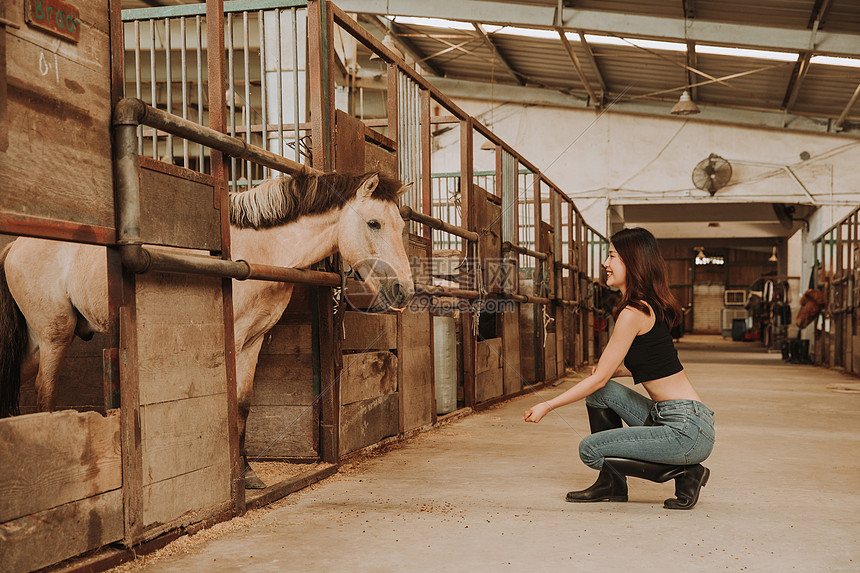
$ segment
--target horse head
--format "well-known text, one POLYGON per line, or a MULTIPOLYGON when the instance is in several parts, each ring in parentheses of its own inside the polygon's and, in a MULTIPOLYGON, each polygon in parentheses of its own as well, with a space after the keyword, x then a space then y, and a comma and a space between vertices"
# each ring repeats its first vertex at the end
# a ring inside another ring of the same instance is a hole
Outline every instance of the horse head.
POLYGON ((402 235, 405 223, 401 217, 396 199, 412 185, 403 186, 398 182, 382 177, 377 173, 372 173, 364 176, 354 197, 347 201, 341 211, 338 233, 338 248, 345 261, 359 273, 385 308, 404 308, 414 294, 414 286, 410 264, 405 251, 402 235), (388 186, 389 190, 381 189, 379 185, 388 186))
POLYGON ((801 329, 805 328, 816 319, 819 314, 824 308, 826 304, 826 293, 820 290, 808 289, 800 299, 800 307, 794 323, 801 329))

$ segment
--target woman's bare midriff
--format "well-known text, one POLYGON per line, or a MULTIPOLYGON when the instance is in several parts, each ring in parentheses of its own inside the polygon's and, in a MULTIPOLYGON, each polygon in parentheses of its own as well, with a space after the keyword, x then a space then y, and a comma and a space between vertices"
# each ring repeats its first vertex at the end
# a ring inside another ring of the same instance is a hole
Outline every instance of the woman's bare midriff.
POLYGON ((689 380, 684 369, 680 372, 660 379, 642 383, 642 385, 655 402, 660 402, 668 400, 692 400, 701 401, 701 400, 689 380))

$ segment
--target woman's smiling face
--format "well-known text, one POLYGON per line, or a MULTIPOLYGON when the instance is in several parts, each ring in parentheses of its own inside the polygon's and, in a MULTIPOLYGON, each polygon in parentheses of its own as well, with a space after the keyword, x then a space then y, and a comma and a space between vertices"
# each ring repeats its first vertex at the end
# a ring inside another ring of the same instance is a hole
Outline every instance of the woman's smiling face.
POLYGON ((626 288, 626 267, 615 249, 614 245, 610 243, 609 248, 609 254, 603 265, 606 272, 606 282, 607 286, 618 288, 623 292, 626 288))

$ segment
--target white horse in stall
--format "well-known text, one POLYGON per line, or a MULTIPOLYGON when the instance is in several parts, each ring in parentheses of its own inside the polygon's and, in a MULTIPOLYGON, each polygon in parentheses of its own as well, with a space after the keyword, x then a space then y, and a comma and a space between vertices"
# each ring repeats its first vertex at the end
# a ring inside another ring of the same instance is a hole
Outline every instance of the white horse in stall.
MULTIPOLYGON (((398 197, 409 187, 377 173, 354 176, 335 174, 282 176, 245 192, 230 193, 231 255, 234 260, 302 269, 337 252, 364 277, 373 292, 390 308, 403 308, 414 294, 411 271, 402 240, 403 221, 398 210, 398 197)), ((39 411, 54 410, 55 388, 62 360, 75 334, 88 341, 94 333, 108 331, 108 298, 107 265, 104 247, 20 237, 0 253, 0 417, 17 414, 21 381, 34 377, 39 411)), ((234 326, 240 450, 245 462, 246 487, 264 487, 247 462, 244 443, 255 370, 265 334, 277 323, 290 301, 293 284, 250 280, 233 282, 234 326)))

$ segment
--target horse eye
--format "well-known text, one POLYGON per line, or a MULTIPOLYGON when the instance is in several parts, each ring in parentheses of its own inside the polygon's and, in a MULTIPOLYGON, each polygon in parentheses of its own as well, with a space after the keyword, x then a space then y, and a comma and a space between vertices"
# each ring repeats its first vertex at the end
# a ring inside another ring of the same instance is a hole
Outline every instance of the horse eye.
POLYGON ((381 224, 379 221, 375 220, 371 220, 367 222, 368 227, 375 230, 379 230, 381 228, 381 224))

